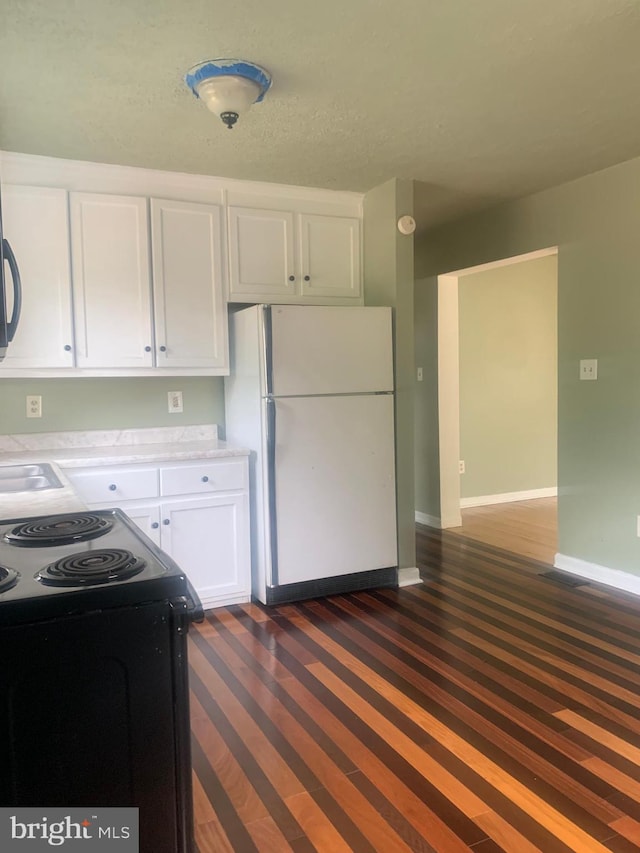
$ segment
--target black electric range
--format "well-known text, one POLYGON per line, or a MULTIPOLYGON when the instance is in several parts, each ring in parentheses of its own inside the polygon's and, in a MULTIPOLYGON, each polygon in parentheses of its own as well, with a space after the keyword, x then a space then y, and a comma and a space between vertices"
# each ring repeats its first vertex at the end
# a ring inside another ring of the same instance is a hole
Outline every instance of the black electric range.
POLYGON ((141 853, 189 853, 193 849, 188 681, 186 636, 191 622, 202 618, 201 604, 181 569, 117 508, 51 516, 0 520, 0 731, 10 734, 0 739, 0 806, 137 806, 139 810, 141 853))
POLYGON ((59 515, 0 521, 0 626, 38 619, 53 618, 97 608, 101 609, 187 595, 196 610, 199 602, 185 575, 174 562, 151 541, 120 509, 109 509, 59 515))

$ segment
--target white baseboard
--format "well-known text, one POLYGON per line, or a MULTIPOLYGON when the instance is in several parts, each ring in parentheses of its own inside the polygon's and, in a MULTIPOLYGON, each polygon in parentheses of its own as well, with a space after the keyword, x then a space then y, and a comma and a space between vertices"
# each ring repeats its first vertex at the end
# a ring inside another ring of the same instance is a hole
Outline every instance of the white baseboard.
POLYGON ((496 504, 508 502, 513 502, 529 500, 546 497, 553 497, 557 496, 557 487, 545 488, 480 496, 465 498, 461 498, 460 503, 461 508, 466 508, 496 504))
POLYGON ((442 527, 441 523, 441 519, 415 510, 415 522, 421 524, 439 529, 442 527))
POLYGON ((415 567, 398 568, 398 586, 403 587, 423 582, 421 580, 419 569, 415 567))
POLYGON ((461 515, 459 511, 449 516, 440 518, 417 511, 415 511, 415 522, 438 529, 447 529, 453 527, 460 527, 462 523, 461 515))
POLYGON ((554 567, 571 574, 575 575, 625 591, 640 595, 640 576, 592 563, 573 557, 557 553, 554 560, 554 567))

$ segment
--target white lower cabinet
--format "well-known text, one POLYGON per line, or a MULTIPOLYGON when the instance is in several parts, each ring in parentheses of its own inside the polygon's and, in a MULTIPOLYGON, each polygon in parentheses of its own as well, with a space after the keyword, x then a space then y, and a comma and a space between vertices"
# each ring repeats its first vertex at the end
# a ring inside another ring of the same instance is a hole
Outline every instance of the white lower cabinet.
POLYGON ((162 548, 160 532, 161 510, 159 502, 155 504, 131 502, 120 505, 124 510, 130 519, 157 545, 162 548))
POLYGON ((249 579, 246 570, 249 562, 248 533, 245 522, 248 512, 247 496, 240 494, 220 494, 215 496, 189 499, 177 499, 161 505, 160 543, 162 547, 186 573, 200 597, 204 607, 248 601, 250 597, 249 579))
POLYGON ((89 508, 105 508, 119 506, 135 524, 169 555, 187 575, 206 608, 249 601, 251 592, 250 557, 248 460, 245 456, 183 463, 173 462, 155 466, 147 465, 112 466, 87 469, 69 469, 65 472, 80 498, 86 501, 89 508))

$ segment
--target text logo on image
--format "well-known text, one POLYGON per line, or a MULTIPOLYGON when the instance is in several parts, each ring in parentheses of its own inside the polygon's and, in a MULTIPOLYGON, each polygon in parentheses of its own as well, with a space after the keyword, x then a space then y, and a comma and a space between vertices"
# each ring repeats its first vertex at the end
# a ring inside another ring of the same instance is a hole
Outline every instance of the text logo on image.
POLYGON ((65 809, 45 808, 17 808, 5 807, 0 809, 0 850, 4 853, 38 853, 55 849, 78 853, 138 853, 138 808, 115 808, 65 809))

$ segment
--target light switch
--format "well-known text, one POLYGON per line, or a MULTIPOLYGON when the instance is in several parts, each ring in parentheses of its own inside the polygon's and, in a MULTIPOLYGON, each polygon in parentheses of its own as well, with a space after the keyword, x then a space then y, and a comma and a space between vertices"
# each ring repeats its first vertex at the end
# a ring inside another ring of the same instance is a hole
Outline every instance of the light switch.
POLYGON ((580 361, 580 374, 579 376, 580 380, 597 380, 597 359, 584 359, 580 361))

